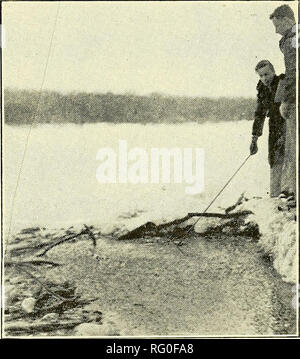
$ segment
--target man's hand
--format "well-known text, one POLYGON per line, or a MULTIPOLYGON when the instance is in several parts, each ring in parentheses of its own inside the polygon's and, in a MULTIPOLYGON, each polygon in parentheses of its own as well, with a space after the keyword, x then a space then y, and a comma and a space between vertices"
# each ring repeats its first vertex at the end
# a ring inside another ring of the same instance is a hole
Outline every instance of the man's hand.
POLYGON ((252 141, 250 145, 250 154, 253 155, 257 153, 258 151, 257 141, 257 137, 255 136, 253 136, 252 139, 252 141))

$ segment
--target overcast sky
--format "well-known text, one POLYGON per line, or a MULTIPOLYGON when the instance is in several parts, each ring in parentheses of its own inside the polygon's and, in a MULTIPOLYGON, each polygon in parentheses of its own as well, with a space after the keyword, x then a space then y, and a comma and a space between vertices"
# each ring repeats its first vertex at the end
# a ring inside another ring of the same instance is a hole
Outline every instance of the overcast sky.
MULTIPOLYGON (((275 33, 269 14, 284 2, 255 2, 126 2, 61 2, 44 84, 44 88, 63 92, 78 91, 148 94, 154 92, 177 95, 202 96, 255 96, 255 87, 257 78, 253 69, 258 61, 265 58, 272 61, 278 73, 284 71, 283 57, 278 47, 279 35, 275 33)), ((3 78, 5 87, 39 89, 41 85, 49 46, 58 6, 56 2, 7 2, 2 4, 5 29, 5 40, 3 78)), ((292 7, 296 4, 288 2, 292 7)))

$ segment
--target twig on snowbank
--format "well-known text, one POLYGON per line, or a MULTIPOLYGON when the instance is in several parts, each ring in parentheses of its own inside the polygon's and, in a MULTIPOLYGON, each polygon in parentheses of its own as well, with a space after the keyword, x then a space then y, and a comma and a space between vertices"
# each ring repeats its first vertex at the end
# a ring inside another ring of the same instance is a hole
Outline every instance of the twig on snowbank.
POLYGON ((87 234, 92 240, 94 249, 96 246, 96 238, 93 233, 88 226, 84 224, 85 229, 80 232, 80 233, 67 237, 64 236, 58 240, 56 242, 49 245, 48 246, 43 252, 37 255, 39 257, 43 256, 51 249, 61 244, 74 239, 82 235, 83 235, 87 234))
POLYGON ((199 213, 197 212, 193 213, 189 213, 189 217, 197 216, 200 217, 208 217, 215 218, 230 219, 248 215, 254 213, 246 210, 244 211, 233 213, 224 214, 218 213, 199 213))
POLYGON ((74 239, 80 236, 88 233, 87 229, 84 229, 79 233, 66 238, 65 237, 61 239, 60 239, 53 243, 48 245, 46 249, 44 251, 37 255, 37 257, 40 257, 45 255, 48 251, 57 246, 61 244, 74 239))

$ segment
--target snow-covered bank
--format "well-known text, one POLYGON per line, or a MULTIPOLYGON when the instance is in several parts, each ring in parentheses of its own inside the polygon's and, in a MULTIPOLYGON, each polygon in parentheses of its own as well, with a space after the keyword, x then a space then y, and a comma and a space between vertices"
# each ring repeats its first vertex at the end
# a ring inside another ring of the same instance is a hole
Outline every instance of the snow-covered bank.
POLYGON ((243 210, 249 210, 253 212, 253 214, 247 217, 245 225, 254 224, 252 223, 258 224, 260 236, 258 243, 265 253, 271 257, 275 269, 281 276, 284 281, 292 283, 296 283, 297 279, 298 266, 297 261, 297 232, 296 209, 292 207, 288 210, 282 201, 277 199, 253 199, 242 203, 237 209, 238 211, 243 210))

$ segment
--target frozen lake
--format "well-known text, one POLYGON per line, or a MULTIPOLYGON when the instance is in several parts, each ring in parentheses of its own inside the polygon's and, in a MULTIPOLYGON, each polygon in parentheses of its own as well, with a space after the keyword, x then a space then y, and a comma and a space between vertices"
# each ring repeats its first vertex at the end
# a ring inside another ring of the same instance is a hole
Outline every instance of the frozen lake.
MULTIPOLYGON (((39 125, 33 128, 4 126, 4 177, 5 185, 4 198, 6 231, 11 220, 12 230, 29 225, 36 225, 53 227, 85 223, 93 224, 114 223, 121 214, 148 220, 155 218, 173 218, 185 214, 189 211, 202 211, 248 155, 251 136, 252 121, 239 121, 237 122, 205 123, 201 125, 194 123, 180 124, 108 124, 104 123, 77 125, 68 124, 60 125, 39 125), (104 147, 110 147, 118 151, 118 140, 127 140, 128 148, 139 147, 149 151, 153 147, 180 148, 203 148, 205 155, 204 177, 205 189, 203 193, 190 195, 184 191, 188 183, 152 184, 100 184, 96 178, 96 172, 100 162, 96 157, 98 150, 104 147), (26 140, 30 130, 28 145, 12 210, 12 201, 26 140)), ((269 166, 267 160, 267 124, 265 133, 259 142, 259 153, 249 159, 246 164, 214 204, 209 211, 215 211, 233 204, 243 191, 250 196, 267 196, 269 181, 269 166)))

